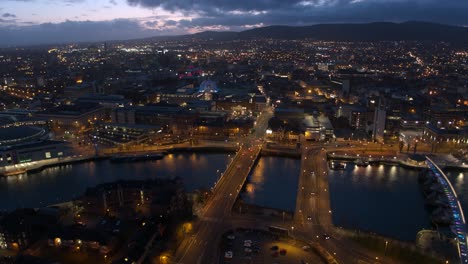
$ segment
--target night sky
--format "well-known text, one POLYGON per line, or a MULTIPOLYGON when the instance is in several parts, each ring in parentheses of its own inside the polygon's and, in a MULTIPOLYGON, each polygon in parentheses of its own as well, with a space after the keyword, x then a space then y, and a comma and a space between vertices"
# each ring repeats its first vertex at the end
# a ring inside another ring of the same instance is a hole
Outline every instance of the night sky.
POLYGON ((291 0, 0 0, 0 46, 20 44, 32 44, 77 41, 118 40, 163 35, 173 35, 191 33, 208 30, 226 30, 239 31, 255 27, 271 25, 307 25, 323 23, 356 23, 382 21, 398 22, 411 21, 425 21, 464 26, 468 26, 468 0, 291 0))

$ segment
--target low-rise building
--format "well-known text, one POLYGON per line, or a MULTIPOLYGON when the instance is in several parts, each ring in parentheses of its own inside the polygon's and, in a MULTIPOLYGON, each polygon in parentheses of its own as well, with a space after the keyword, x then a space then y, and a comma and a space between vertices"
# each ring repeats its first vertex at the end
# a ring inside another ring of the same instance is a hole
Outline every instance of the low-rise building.
POLYGON ((117 145, 138 144, 149 141, 155 139, 161 134, 162 130, 160 126, 145 125, 127 124, 103 123, 99 123, 95 128, 93 134, 97 141, 108 144, 113 145, 117 145))
POLYGON ((108 119, 106 112, 104 107, 98 103, 91 103, 77 102, 72 104, 66 105, 66 104, 37 113, 36 116, 49 120, 54 126, 72 130, 83 129, 91 123, 95 123, 99 121, 108 119))
POLYGON ((423 137, 426 141, 430 142, 447 143, 459 143, 464 144, 468 143, 468 127, 450 128, 439 128, 435 125, 427 124, 423 132, 423 137))
POLYGON ((54 162, 71 155, 72 151, 68 143, 60 141, 42 140, 43 141, 38 141, 22 144, 0 147, 0 174, 6 174, 12 171, 17 171, 42 161, 54 162))
POLYGON ((112 183, 101 184, 93 188, 88 188, 84 196, 79 199, 83 202, 86 211, 93 214, 102 215, 108 214, 122 216, 138 213, 145 215, 167 215, 179 211, 190 210, 191 206, 188 205, 181 183, 177 180, 155 179, 154 180, 136 181, 120 181, 112 183))
POLYGON ((45 208, 43 209, 18 209, 10 213, 0 216, 0 248, 24 249, 48 233, 48 231, 58 224, 59 216, 58 212, 49 208, 45 208))

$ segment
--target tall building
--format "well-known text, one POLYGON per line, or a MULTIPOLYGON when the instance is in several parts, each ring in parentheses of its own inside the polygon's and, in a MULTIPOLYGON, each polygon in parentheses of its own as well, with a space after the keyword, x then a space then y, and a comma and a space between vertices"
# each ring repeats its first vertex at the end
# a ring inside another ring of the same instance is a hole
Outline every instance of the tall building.
POLYGON ((373 138, 374 140, 379 142, 383 142, 383 140, 385 129, 386 113, 384 101, 383 99, 382 101, 382 97, 379 97, 378 105, 375 108, 374 112, 373 133, 373 138))

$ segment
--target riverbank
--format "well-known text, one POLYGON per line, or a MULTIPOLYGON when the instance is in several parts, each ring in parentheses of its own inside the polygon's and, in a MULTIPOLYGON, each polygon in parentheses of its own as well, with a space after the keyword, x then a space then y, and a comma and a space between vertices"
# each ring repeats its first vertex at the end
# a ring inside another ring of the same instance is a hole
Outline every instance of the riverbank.
POLYGON ((47 168, 62 166, 72 164, 92 161, 106 159, 110 157, 106 156, 86 156, 80 155, 78 156, 73 156, 61 158, 57 158, 49 160, 38 161, 34 162, 29 162, 29 164, 19 164, 15 165, 11 168, 4 168, 0 171, 0 175, 5 177, 19 175, 27 173, 39 172, 47 168))
MULTIPOLYGON (((39 172, 47 168, 72 164, 76 163, 100 160, 108 159, 116 155, 127 154, 125 155, 134 154, 136 155, 149 152, 180 153, 227 153, 231 154, 236 152, 240 146, 237 143, 220 141, 202 141, 195 144, 190 144, 189 142, 185 142, 177 144, 172 144, 160 146, 153 146, 149 147, 137 146, 125 149, 121 149, 113 148, 100 150, 99 155, 76 155, 68 157, 39 161, 31 162, 14 166, 9 166, 12 168, 0 168, 0 175, 5 177, 19 175, 28 173, 39 172)), ((300 158, 300 152, 295 149, 280 149, 264 148, 261 152, 261 156, 274 156, 298 159, 300 158)))
MULTIPOLYGON (((411 160, 409 155, 404 153, 397 154, 396 156, 371 156, 367 157, 363 155, 355 154, 354 155, 345 153, 328 152, 327 155, 328 160, 347 161, 351 162, 355 162, 356 160, 363 159, 380 164, 387 165, 397 165, 406 168, 420 170, 427 168, 427 164, 420 162, 411 160)), ((437 163, 441 164, 442 169, 451 170, 464 171, 468 171, 468 165, 461 162, 450 160, 446 157, 432 154, 428 154, 428 156, 437 158, 437 163)))
POLYGON ((5 177, 31 173, 39 172, 47 168, 55 167, 84 162, 109 159, 113 156, 123 154, 134 154, 136 155, 144 153, 153 152, 180 153, 235 153, 238 148, 237 144, 230 142, 202 142, 201 144, 193 145, 187 143, 175 144, 164 146, 159 146, 151 148, 134 148, 117 151, 114 149, 104 149, 97 155, 77 155, 66 157, 18 164, 2 168, 0 168, 0 176, 5 177))
POLYGON ((365 232, 357 230, 353 230, 336 227, 335 230, 335 235, 345 237, 374 252, 387 258, 391 259, 400 263, 422 264, 441 263, 447 259, 447 256, 442 256, 430 249, 426 248, 421 248, 418 243, 406 242, 389 238, 372 233, 365 232))

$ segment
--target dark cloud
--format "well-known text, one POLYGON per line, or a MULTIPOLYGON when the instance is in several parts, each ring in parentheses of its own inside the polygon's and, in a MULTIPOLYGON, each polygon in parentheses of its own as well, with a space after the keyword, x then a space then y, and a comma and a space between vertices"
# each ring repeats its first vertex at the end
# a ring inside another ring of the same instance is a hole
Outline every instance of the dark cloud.
POLYGON ((187 14, 194 13, 200 14, 201 19, 194 21, 196 24, 229 25, 228 21, 237 24, 241 24, 248 20, 252 23, 277 24, 300 24, 323 23, 350 22, 391 21, 398 22, 412 20, 417 20, 462 25, 468 25, 468 0, 447 0, 443 1, 435 0, 287 0, 169 0, 127 0, 128 4, 150 8, 159 7, 171 11, 180 11, 187 14))
POLYGON ((170 20, 166 20, 164 24, 166 26, 174 26, 178 24, 178 21, 170 20))
POLYGON ((3 16, 1 17, 6 18, 16 18, 16 15, 9 13, 5 13, 1 15, 3 16))

